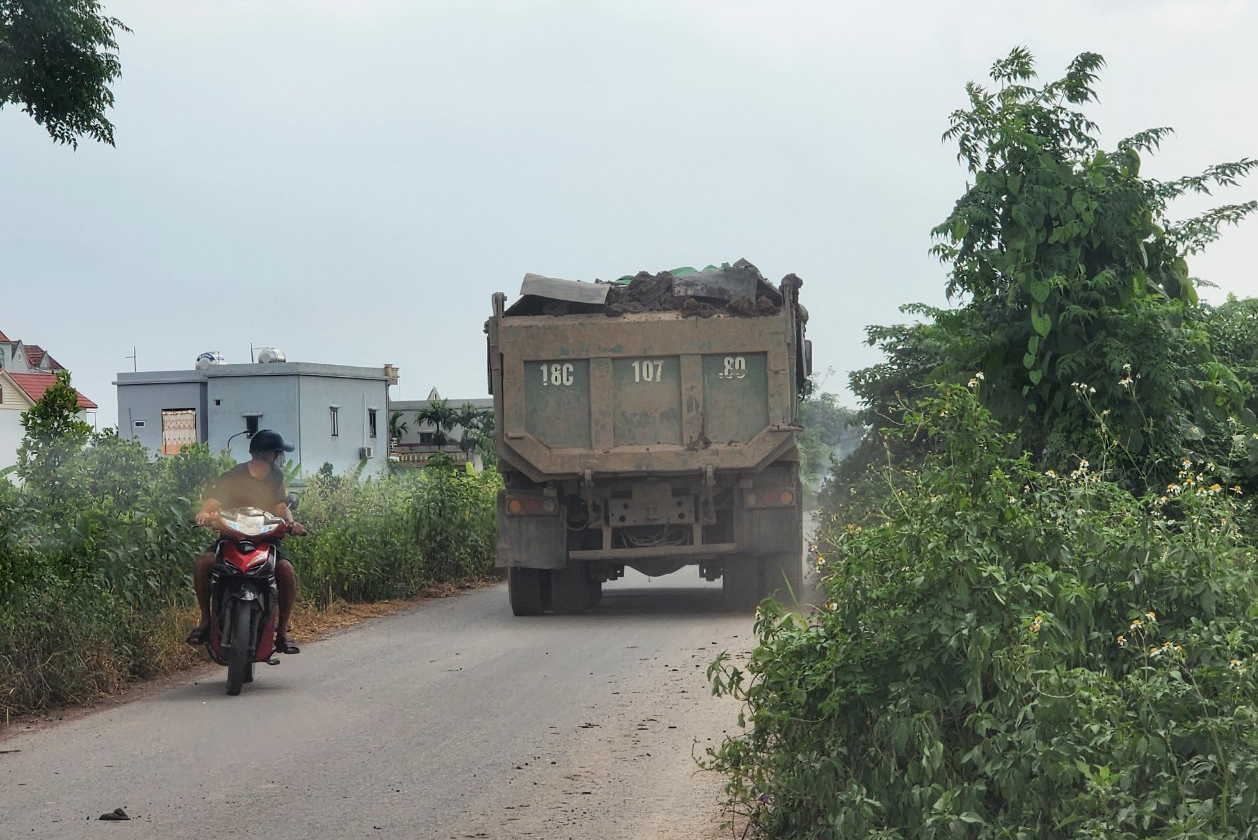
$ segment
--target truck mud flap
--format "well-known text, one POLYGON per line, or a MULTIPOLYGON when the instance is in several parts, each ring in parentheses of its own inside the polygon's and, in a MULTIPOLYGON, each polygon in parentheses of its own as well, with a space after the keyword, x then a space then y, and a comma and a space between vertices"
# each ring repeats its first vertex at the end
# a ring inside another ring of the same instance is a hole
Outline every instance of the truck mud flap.
POLYGON ((526 515, 513 515, 506 511, 506 490, 500 490, 497 497, 498 537, 496 567, 505 568, 562 569, 567 565, 566 548, 566 528, 563 518, 558 514, 526 515))

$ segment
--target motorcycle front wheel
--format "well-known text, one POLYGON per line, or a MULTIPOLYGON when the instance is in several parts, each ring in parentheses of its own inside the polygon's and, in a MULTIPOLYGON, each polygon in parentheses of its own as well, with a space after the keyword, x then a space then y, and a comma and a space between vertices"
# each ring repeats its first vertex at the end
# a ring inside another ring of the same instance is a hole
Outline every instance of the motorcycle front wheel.
POLYGON ((227 695, 235 696, 240 693, 242 685, 250 675, 252 660, 250 653, 252 606, 247 601, 233 600, 227 615, 229 631, 229 648, 227 652, 227 695))

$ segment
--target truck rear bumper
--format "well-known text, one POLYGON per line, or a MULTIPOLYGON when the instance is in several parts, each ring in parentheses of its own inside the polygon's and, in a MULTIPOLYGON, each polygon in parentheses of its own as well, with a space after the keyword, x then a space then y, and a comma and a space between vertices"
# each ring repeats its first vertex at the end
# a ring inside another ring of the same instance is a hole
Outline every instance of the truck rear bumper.
POLYGON ((581 561, 610 560, 620 562, 627 562, 635 560, 681 558, 695 561, 738 552, 739 546, 734 543, 714 543, 697 545, 654 546, 650 547, 584 550, 568 551, 568 560, 581 561))

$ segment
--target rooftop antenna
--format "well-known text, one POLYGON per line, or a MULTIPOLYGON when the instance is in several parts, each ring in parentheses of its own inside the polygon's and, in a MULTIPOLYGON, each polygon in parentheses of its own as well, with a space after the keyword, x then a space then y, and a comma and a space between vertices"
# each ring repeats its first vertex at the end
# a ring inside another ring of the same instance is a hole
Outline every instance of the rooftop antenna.
POLYGON ((123 357, 128 358, 133 361, 133 372, 137 372, 138 369, 137 364, 137 360, 136 349, 133 345, 133 351, 131 355, 123 357))

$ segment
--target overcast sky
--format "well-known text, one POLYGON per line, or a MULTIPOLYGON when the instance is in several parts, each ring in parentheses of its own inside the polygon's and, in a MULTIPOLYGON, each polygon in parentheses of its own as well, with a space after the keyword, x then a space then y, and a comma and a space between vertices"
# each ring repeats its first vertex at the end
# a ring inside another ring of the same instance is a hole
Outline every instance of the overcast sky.
MULTIPOLYGON (((1057 79, 1078 52, 1099 51, 1107 61, 1092 114, 1107 148, 1140 129, 1166 125, 1177 131, 1141 172, 1163 180, 1257 153, 1258 3, 1245 0, 966 0, 849 1, 630 0, 448 0, 102 0, 133 32, 119 35, 123 76, 114 84, 116 149, 84 139, 77 150, 59 145, 13 105, 0 110, 0 332, 43 347, 73 372, 75 385, 100 405, 99 426, 116 424, 116 372, 191 368, 198 353, 219 349, 229 362, 249 362, 250 346, 278 346, 290 361, 401 367, 394 399, 423 399, 433 387, 452 400, 486 395, 483 327, 494 291, 515 295, 525 272, 582 280, 748 259, 775 283, 791 271, 802 277, 817 370, 834 370, 821 386, 849 403, 847 374, 881 359, 864 341, 866 325, 899 323, 904 302, 944 303, 945 270, 929 254, 931 228, 945 218, 966 184, 953 146, 940 141, 968 81, 987 82, 990 65, 1020 44, 1033 51, 1043 80, 1057 79)), ((1206 299, 1258 296, 1258 217, 1189 262, 1193 274, 1216 285, 1206 299)), ((1211 203, 1258 199, 1257 179, 1211 203)), ((1179 207, 1182 217, 1209 205, 1179 207)))

